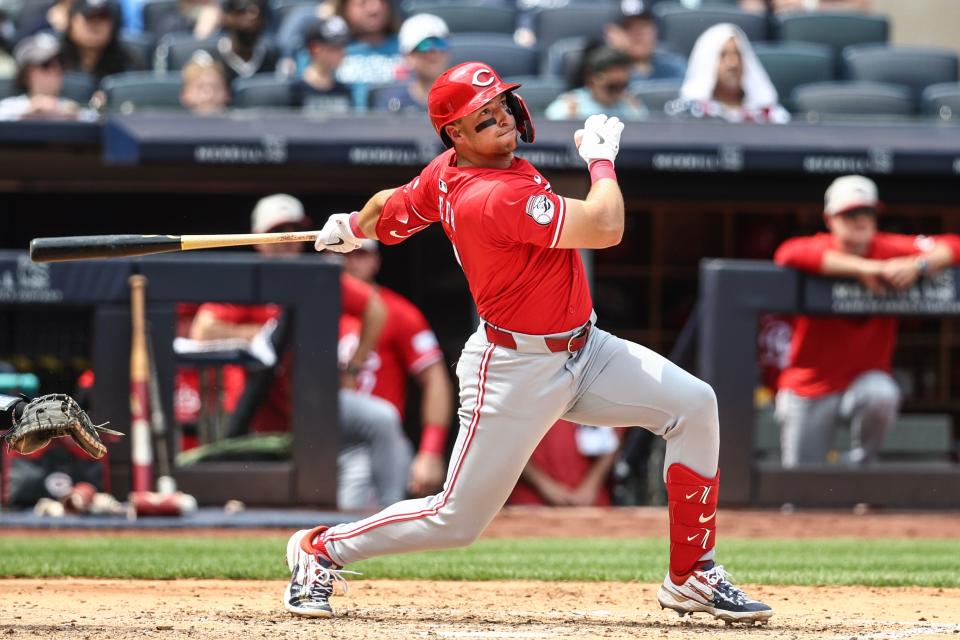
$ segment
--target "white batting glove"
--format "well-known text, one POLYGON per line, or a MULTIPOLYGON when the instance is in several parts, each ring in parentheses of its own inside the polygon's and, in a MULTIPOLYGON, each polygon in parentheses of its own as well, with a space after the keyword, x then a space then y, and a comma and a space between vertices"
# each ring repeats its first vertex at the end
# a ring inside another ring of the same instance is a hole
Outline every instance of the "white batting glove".
POLYGON ((587 118, 582 129, 577 130, 573 136, 580 155, 588 165, 593 161, 603 159, 614 162, 619 150, 620 138, 624 125, 617 116, 608 118, 605 114, 597 114, 587 118))
POLYGON ((340 253, 347 253, 359 248, 361 244, 361 240, 355 236, 350 227, 349 219, 351 214, 339 213, 330 216, 319 233, 315 242, 315 250, 320 251, 325 250, 340 253))

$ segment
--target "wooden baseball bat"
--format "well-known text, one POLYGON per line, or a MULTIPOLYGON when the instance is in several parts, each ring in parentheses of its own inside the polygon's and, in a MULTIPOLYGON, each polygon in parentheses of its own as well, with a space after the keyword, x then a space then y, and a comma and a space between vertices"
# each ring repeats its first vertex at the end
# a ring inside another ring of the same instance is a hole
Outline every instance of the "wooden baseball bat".
POLYGON ((75 260, 140 256, 153 254, 202 249, 275 243, 315 241, 319 231, 298 231, 296 232, 270 233, 186 235, 181 236, 167 235, 120 235, 74 236, 35 238, 30 242, 30 258, 35 262, 51 262, 75 260))
POLYGON ((153 487, 153 455, 151 439, 148 380, 149 376, 148 350, 145 323, 145 290, 147 282, 143 275, 133 275, 128 279, 131 290, 131 316, 132 322, 130 368, 131 450, 132 476, 133 492, 142 492, 151 491, 153 487))
POLYGON ((171 471, 169 450, 167 445, 168 427, 160 392, 159 379, 150 323, 145 321, 145 328, 148 364, 148 388, 150 411, 150 420, 157 471, 157 492, 161 494, 169 494, 176 491, 176 484, 171 471))

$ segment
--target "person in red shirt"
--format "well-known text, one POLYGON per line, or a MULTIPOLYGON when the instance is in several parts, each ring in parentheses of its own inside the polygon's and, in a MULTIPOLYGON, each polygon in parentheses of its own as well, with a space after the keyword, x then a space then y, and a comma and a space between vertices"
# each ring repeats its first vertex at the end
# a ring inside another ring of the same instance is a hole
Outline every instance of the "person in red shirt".
MULTIPOLYGON (((890 372, 899 319, 894 316, 800 316, 794 318, 787 366, 779 373, 775 412, 781 427, 781 457, 783 466, 825 462, 838 424, 850 424, 852 448, 844 457, 847 463, 860 464, 874 459, 896 418, 900 401, 900 391, 890 372)), ((875 183, 864 176, 850 175, 837 178, 825 192, 824 220, 829 232, 787 240, 775 251, 775 263, 815 274, 858 279, 874 293, 905 289, 924 276, 955 263, 960 255, 958 236, 924 236, 887 233, 877 230, 876 217, 881 208, 875 183)))
MULTIPOLYGON (((357 391, 388 400, 397 409, 403 420, 405 416, 408 375, 415 380, 421 391, 420 415, 421 429, 418 450, 411 466, 408 490, 412 496, 422 497, 440 490, 445 474, 445 452, 450 419, 452 414, 452 386, 438 341, 424 316, 413 303, 390 289, 380 286, 377 290, 388 310, 388 319, 379 339, 357 375, 357 391)), ((366 239, 359 249, 345 255, 344 271, 367 284, 374 284, 381 265, 378 242, 366 239)), ((358 338, 359 323, 354 316, 344 315, 341 320, 340 361, 354 357, 358 338)))
MULTIPOLYGON (((359 446, 368 448, 371 460, 371 478, 377 504, 385 505, 404 498, 411 455, 410 446, 403 433, 398 412, 387 402, 356 392, 356 373, 378 339, 387 317, 387 311, 378 293, 370 286, 347 274, 341 274, 341 303, 343 311, 360 319, 358 344, 354 355, 341 366, 341 389, 339 395, 342 442, 341 456, 359 446)), ((237 338, 252 340, 280 315, 281 307, 274 305, 246 305, 205 303, 199 307, 190 330, 190 337, 196 340, 211 340, 237 338)), ((288 353, 277 360, 278 371, 266 397, 251 421, 251 432, 289 431, 291 418, 289 358, 288 353)), ((253 212, 252 232, 259 233, 300 230, 305 226, 306 217, 300 200, 286 194, 275 194, 260 200, 253 212)), ((370 503, 369 491, 357 489, 338 461, 338 506, 343 509, 365 509, 370 503)), ((224 372, 225 408, 232 410, 244 388, 245 370, 235 367, 232 372, 224 372)), ((292 259, 302 253, 303 242, 255 245, 258 252, 276 259, 292 259)))
POLYGON ((331 215, 317 236, 316 249, 344 253, 356 250, 368 236, 393 245, 434 224, 440 224, 466 277, 481 322, 464 347, 456 369, 460 385, 459 431, 442 491, 434 495, 403 501, 360 521, 297 531, 287 541, 287 563, 292 575, 283 596, 283 608, 299 616, 330 617, 333 583, 344 579, 340 568, 349 563, 387 554, 464 546, 477 538, 502 507, 542 436, 559 418, 594 426, 643 426, 666 440, 664 473, 669 501, 670 565, 656 597, 661 606, 681 613, 702 612, 730 622, 765 622, 773 613, 770 607, 746 596, 714 560, 718 489, 719 419, 714 389, 657 353, 598 329, 580 249, 603 249, 620 243, 624 228, 624 201, 613 169, 624 124, 603 114, 589 116, 572 140, 589 170, 592 184, 584 200, 560 196, 534 165, 514 155, 519 140, 534 142, 534 125, 515 84, 506 84, 492 68, 481 62, 465 62, 445 71, 435 82, 428 95, 428 113, 437 134, 447 147, 405 186, 375 193, 358 212, 331 215))

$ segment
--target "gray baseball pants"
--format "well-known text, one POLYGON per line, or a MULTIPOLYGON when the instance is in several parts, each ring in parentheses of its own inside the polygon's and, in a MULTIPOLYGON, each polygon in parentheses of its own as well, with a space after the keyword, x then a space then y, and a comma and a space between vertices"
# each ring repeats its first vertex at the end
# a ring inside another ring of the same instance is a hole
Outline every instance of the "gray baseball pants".
POLYGON ((585 346, 575 354, 548 352, 541 337, 515 334, 518 351, 490 344, 481 325, 466 344, 456 369, 460 385, 459 430, 442 492, 432 496, 399 502, 364 520, 332 527, 321 536, 332 559, 342 565, 381 555, 462 546, 475 540, 502 507, 535 447, 552 424, 563 417, 578 423, 599 426, 641 426, 666 439, 665 469, 674 463, 682 463, 697 473, 711 478, 717 471, 719 431, 716 397, 711 387, 653 351, 593 327, 585 346))
POLYGON ((799 464, 824 463, 832 447, 836 430, 842 424, 849 424, 851 431, 851 450, 842 457, 845 463, 857 464, 873 460, 881 448, 884 439, 896 420, 900 403, 900 392, 896 383, 888 373, 872 369, 858 376, 845 391, 812 398, 800 396, 789 390, 779 390, 776 399, 775 414, 781 428, 781 459, 783 467, 794 467, 799 464))

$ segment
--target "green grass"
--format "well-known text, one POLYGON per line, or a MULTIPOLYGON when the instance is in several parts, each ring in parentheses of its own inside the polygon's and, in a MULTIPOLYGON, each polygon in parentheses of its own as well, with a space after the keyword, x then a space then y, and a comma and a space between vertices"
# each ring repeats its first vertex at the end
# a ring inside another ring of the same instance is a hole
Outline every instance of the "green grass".
MULTIPOLYGON (((276 536, 227 538, 152 536, 133 537, 104 534, 87 537, 0 537, 0 576, 13 577, 193 578, 282 579, 287 576, 283 561, 286 538, 276 536)), ((348 568, 364 573, 362 578, 456 580, 661 581, 667 564, 667 544, 664 538, 642 538, 626 540, 602 539, 486 539, 464 549, 384 557, 357 563, 348 568)), ((857 540, 851 539, 769 540, 722 539, 718 556, 738 582, 773 584, 960 587, 960 578, 954 567, 960 554, 960 540, 857 540)))

